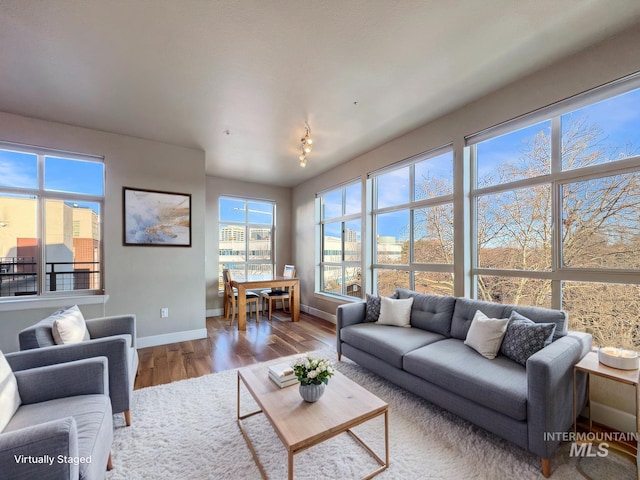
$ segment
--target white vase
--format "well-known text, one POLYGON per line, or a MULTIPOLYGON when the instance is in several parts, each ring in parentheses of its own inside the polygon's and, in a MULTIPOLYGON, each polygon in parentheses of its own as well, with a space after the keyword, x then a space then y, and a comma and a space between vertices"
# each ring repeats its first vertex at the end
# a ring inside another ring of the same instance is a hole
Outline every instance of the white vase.
POLYGON ((304 401, 311 403, 316 402, 321 397, 324 392, 325 388, 325 383, 317 384, 304 385, 300 384, 299 388, 299 392, 304 401))

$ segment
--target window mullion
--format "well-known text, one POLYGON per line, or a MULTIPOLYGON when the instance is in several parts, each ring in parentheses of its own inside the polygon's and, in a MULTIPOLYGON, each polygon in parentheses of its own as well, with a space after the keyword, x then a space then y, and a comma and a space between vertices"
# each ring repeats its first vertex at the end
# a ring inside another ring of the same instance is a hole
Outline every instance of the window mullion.
POLYGON ((37 207, 37 222, 36 231, 37 243, 36 253, 37 257, 36 260, 38 267, 38 295, 42 295, 46 290, 46 251, 46 200, 44 196, 45 154, 37 154, 38 162, 37 166, 38 170, 38 191, 36 203, 37 207))

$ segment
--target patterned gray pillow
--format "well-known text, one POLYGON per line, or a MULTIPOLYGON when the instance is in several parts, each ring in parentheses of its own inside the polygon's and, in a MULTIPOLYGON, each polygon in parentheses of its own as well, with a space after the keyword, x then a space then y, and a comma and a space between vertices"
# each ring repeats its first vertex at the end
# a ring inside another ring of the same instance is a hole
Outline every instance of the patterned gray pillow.
POLYGON ((379 318, 381 306, 381 301, 380 297, 366 294, 366 313, 365 322, 376 322, 379 318))
MULTIPOLYGON (((369 295, 371 294, 366 294, 366 313, 365 322, 377 322, 380 314, 381 306, 381 300, 379 296, 369 295)), ((400 297, 397 291, 389 297, 397 300, 400 297)))
POLYGON ((500 349, 500 353, 524 366, 529 357, 543 348, 552 341, 556 326, 556 323, 537 323, 513 311, 500 349))

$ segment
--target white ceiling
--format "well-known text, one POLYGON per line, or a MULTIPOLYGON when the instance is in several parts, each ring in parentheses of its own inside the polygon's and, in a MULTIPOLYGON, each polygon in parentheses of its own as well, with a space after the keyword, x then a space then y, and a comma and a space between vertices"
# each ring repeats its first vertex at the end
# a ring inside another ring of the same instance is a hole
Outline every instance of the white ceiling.
POLYGON ((556 59, 587 46, 640 20, 640 0, 103 0, 0 0, 0 107, 2 111, 202 149, 206 152, 207 174, 291 187, 384 143, 556 59), (306 170, 298 166, 299 143, 307 121, 316 140, 306 170))

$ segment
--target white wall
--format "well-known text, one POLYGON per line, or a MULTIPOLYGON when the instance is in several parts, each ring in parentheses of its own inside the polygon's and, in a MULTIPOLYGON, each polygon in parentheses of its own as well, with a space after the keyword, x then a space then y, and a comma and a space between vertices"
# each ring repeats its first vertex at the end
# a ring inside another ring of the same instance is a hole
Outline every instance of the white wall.
MULTIPOLYGON (((110 300, 104 305, 79 305, 85 316, 90 317, 106 314, 135 313, 138 321, 137 328, 141 346, 168 342, 174 339, 187 339, 206 336, 205 321, 205 268, 204 261, 205 241, 205 155, 203 151, 14 115, 0 112, 0 140, 82 153, 104 156, 106 171, 106 195, 104 217, 104 254, 105 288, 110 300), (122 243, 122 186, 192 194, 192 247, 125 247, 122 243), (169 307, 169 318, 160 319, 160 307, 169 307)), ((0 311, 0 350, 11 351, 18 349, 17 337, 19 330, 34 323, 54 310, 53 306, 28 310, 0 311)))
POLYGON ((276 202, 276 271, 282 271, 285 264, 293 263, 293 255, 291 247, 292 232, 291 227, 291 188, 277 187, 209 176, 206 179, 206 285, 206 300, 207 316, 221 315, 223 310, 223 298, 219 294, 218 276, 219 250, 219 227, 218 204, 219 196, 235 196, 245 198, 272 200, 276 202))

